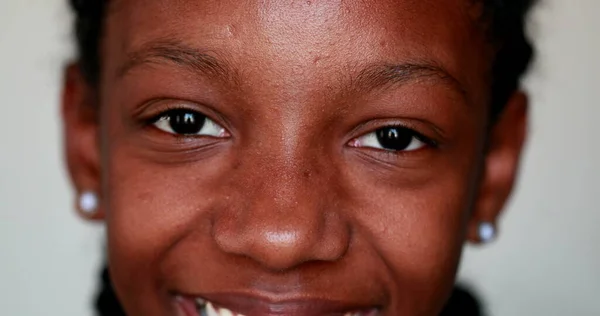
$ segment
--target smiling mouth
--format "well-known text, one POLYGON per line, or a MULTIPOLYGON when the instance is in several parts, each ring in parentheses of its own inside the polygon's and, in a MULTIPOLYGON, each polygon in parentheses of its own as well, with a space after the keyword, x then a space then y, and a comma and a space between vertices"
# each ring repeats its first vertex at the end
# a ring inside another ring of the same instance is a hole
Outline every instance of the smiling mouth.
POLYGON ((378 308, 354 309, 348 309, 345 311, 331 311, 333 308, 326 303, 318 301, 295 302, 271 304, 267 304, 258 301, 253 304, 248 300, 234 308, 229 309, 220 304, 209 301, 203 298, 178 298, 180 308, 184 311, 185 316, 318 316, 379 316, 378 308))

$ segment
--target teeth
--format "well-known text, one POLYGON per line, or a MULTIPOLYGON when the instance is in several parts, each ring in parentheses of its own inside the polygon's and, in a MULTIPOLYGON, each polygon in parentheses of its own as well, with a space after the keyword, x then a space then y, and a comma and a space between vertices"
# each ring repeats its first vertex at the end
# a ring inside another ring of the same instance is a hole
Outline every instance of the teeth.
POLYGON ((201 304, 199 304, 199 300, 195 301, 199 305, 200 316, 245 316, 241 314, 239 314, 233 313, 233 312, 227 309, 223 308, 219 308, 215 307, 212 303, 201 300, 201 304))
POLYGON ((201 298, 197 298, 196 300, 195 298, 195 301, 197 308, 200 308, 205 306, 206 305, 206 301, 205 300, 201 298))
MULTIPOLYGON (((195 300, 199 316, 245 316, 241 314, 234 313, 228 309, 214 306, 212 303, 200 298, 195 300)), ((366 316, 363 312, 347 312, 342 316, 366 316)))
POLYGON ((234 316, 234 315, 230 310, 223 308, 219 308, 221 309, 217 309, 219 310, 217 311, 220 316, 234 316))
POLYGON ((211 303, 207 303, 205 307, 207 316, 220 316, 218 312, 216 310, 211 303))

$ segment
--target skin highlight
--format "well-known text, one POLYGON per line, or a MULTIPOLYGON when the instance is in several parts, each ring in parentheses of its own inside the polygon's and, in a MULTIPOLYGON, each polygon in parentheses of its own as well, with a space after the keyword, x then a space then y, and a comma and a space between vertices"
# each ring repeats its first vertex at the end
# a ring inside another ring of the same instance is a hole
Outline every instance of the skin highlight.
POLYGON ((382 315, 437 315, 451 292, 464 241, 477 241, 477 225, 483 221, 495 223, 515 181, 527 123, 527 99, 523 93, 515 92, 496 121, 489 124, 489 92, 492 51, 468 1, 301 1, 147 1, 121 0, 110 6, 102 48, 102 75, 97 88, 89 86, 76 63, 68 69, 63 104, 68 165, 77 191, 94 190, 100 193, 102 210, 93 217, 106 222, 111 273, 117 293, 129 315, 176 315, 175 295, 213 297, 248 295, 271 307, 281 302, 310 299, 332 301, 354 308, 377 308, 382 315), (225 130, 217 136, 180 136, 156 128, 156 117, 175 108, 203 114, 225 130), (365 135, 385 127, 401 125, 427 141, 416 150, 395 152, 362 146, 365 135))

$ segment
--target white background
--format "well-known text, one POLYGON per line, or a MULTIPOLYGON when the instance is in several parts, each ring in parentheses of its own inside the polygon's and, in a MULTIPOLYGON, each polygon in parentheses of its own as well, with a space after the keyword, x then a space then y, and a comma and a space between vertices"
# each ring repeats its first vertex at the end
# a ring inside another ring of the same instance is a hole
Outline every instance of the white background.
MULTIPOLYGON (((492 316, 529 316, 600 315, 600 209, 596 203, 600 193, 600 125, 596 124, 600 116, 600 0, 545 0, 533 16, 531 29, 540 51, 535 69, 526 82, 532 95, 533 109, 532 133, 519 188, 501 224, 501 239, 487 248, 467 249, 460 277, 476 288, 484 296, 492 316)), ((102 243, 102 228, 80 222, 72 210, 73 198, 67 183, 62 161, 58 106, 61 68, 71 51, 69 28, 70 17, 64 6, 65 0, 0 0, 0 314, 12 316, 49 315, 74 316, 91 315, 91 299, 97 279, 97 264, 101 261, 102 243)))

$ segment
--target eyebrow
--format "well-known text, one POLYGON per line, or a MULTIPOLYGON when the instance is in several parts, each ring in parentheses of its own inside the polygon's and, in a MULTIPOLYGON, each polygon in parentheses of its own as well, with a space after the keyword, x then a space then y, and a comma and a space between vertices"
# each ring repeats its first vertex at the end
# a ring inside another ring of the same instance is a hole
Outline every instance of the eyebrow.
MULTIPOLYGON (((117 69, 117 75, 120 79, 136 68, 148 64, 156 64, 173 63, 192 70, 208 77, 226 82, 239 82, 238 73, 224 60, 213 56, 214 52, 204 51, 190 47, 180 42, 168 40, 151 42, 128 54, 127 61, 117 69)), ((451 75, 447 70, 433 62, 425 61, 418 61, 398 64, 384 63, 376 63, 370 64, 361 70, 358 75, 351 78, 349 86, 351 90, 356 91, 366 92, 378 89, 385 89, 393 86, 416 82, 441 81, 458 91, 461 95, 466 96, 466 91, 460 81, 451 75)))
POLYGON ((436 81, 440 81, 450 86, 464 96, 466 94, 466 90, 460 81, 450 74, 446 69, 431 62, 423 61, 418 62, 413 62, 398 64, 381 63, 370 65, 360 71, 358 75, 353 79, 351 84, 352 88, 361 91, 369 91, 377 89, 384 89, 393 86, 416 82, 436 81))
POLYGON ((189 47, 181 43, 173 41, 159 41, 146 44, 139 49, 128 54, 127 61, 117 69, 117 75, 120 79, 125 76, 133 70, 138 67, 149 64, 156 64, 173 63, 182 67, 192 69, 193 71, 215 79, 219 79, 224 81, 235 80, 237 77, 236 72, 231 68, 227 62, 212 55, 215 52, 205 51, 189 47))

